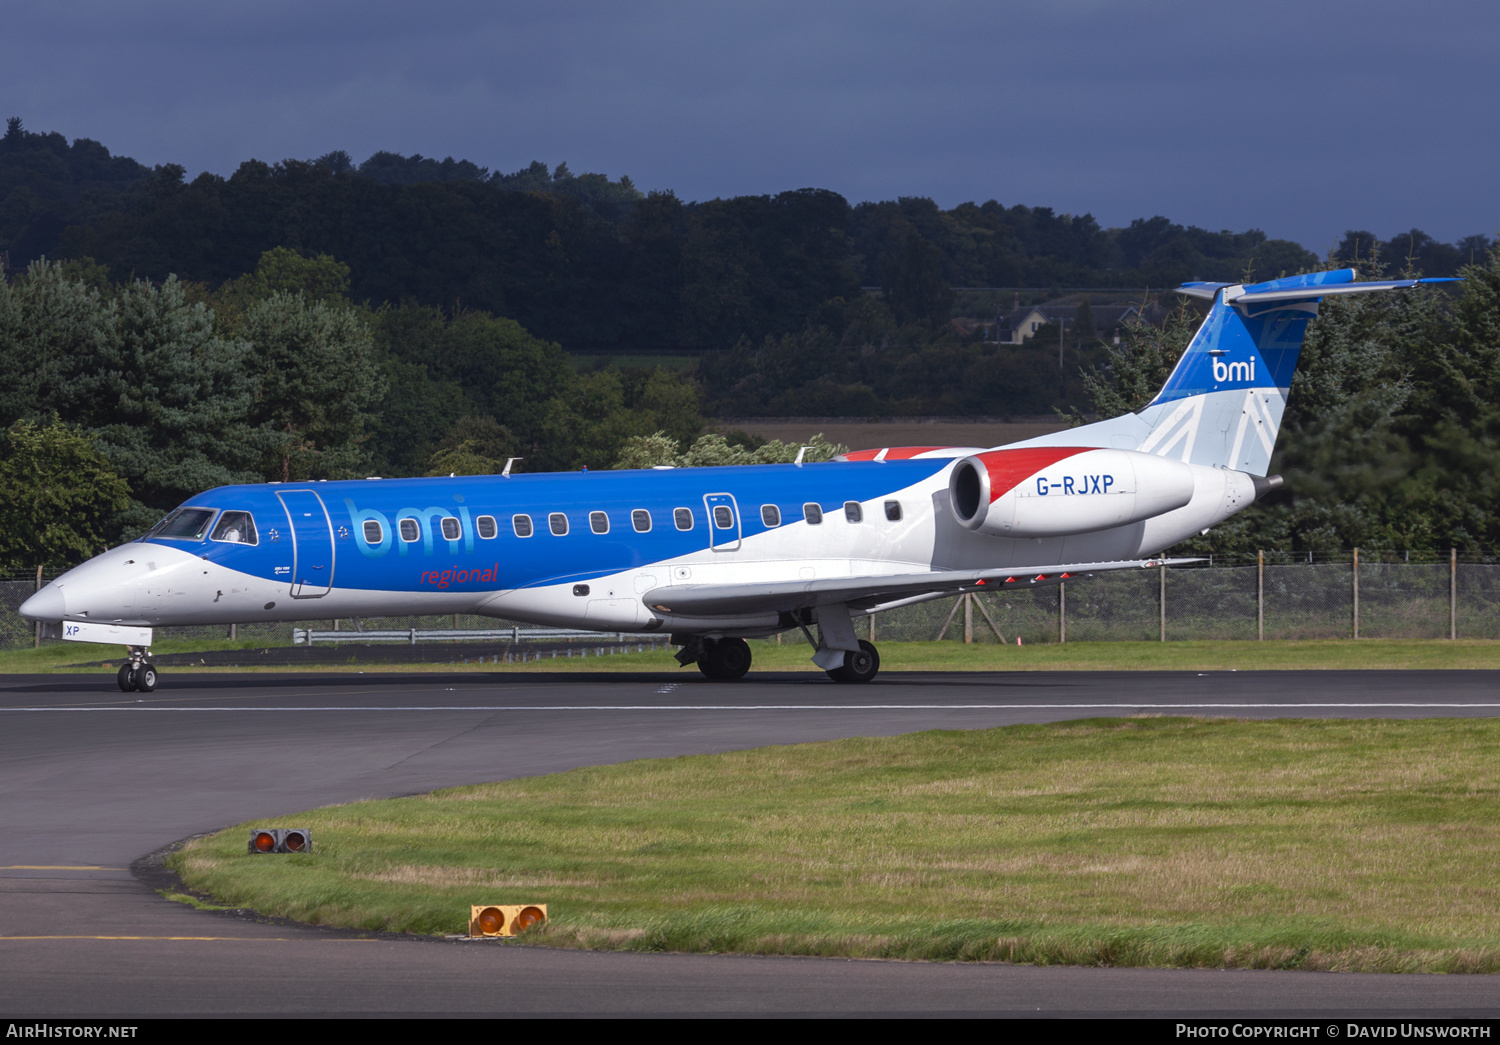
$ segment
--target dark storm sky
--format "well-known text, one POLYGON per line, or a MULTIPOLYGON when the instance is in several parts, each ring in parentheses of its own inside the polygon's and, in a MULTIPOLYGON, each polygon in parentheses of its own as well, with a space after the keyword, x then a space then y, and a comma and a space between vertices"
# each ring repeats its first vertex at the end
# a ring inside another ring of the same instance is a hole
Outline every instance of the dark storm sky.
POLYGON ((1092 213, 1106 226, 1156 214, 1214 229, 1258 227, 1322 253, 1350 226, 1387 236, 1416 225, 1445 242, 1500 226, 1497 46, 1500 8, 1493 0, 1217 3, 1052 1, 1047 3, 721 3, 283 2, 231 6, 161 0, 45 5, 4 0, 0 4, 0 115, 21 115, 28 129, 88 137, 149 164, 174 162, 227 175, 244 159, 310 158, 340 148, 361 160, 377 149, 465 158, 509 172, 535 159, 618 176, 692 200, 817 185, 857 201, 926 195, 945 205, 990 199, 1092 213))

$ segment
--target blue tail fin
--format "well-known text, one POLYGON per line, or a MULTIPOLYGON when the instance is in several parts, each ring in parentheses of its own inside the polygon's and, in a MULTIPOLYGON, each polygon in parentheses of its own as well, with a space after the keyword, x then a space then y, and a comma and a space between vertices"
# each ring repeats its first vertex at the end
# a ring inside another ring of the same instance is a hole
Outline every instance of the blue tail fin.
POLYGON ((1327 296, 1411 287, 1421 283, 1450 282, 1446 278, 1355 283, 1355 270, 1345 269, 1302 275, 1255 284, 1191 283, 1181 286, 1181 293, 1212 300, 1212 308, 1154 401, 1137 412, 1028 442, 1037 445, 1090 445, 1135 449, 1192 463, 1227 468, 1262 476, 1267 473, 1308 321, 1317 316, 1320 301, 1327 296))

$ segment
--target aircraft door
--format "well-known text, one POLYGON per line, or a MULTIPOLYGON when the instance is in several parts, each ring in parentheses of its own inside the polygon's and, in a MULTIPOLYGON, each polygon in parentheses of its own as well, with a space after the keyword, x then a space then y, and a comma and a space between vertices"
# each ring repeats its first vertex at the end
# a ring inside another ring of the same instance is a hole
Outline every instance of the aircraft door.
POLYGON ((292 598, 316 598, 327 594, 331 589, 335 563, 334 538, 330 517, 319 495, 313 490, 294 490, 276 492, 287 514, 293 539, 293 566, 290 590, 292 598))
POLYGON ((711 550, 724 552, 737 550, 740 546, 742 536, 740 514, 734 497, 727 493, 705 494, 704 501, 708 517, 709 542, 711 550))

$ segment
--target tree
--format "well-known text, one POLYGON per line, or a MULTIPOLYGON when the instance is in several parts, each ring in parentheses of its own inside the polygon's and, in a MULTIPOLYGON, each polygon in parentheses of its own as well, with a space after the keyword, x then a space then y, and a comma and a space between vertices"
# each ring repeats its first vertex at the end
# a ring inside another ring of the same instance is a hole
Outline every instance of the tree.
POLYGON ((1403 292, 1324 299, 1303 343, 1271 470, 1284 476, 1287 488, 1258 508, 1261 532, 1285 547, 1331 550, 1357 546, 1368 548, 1428 546, 1430 537, 1402 512, 1412 461, 1399 418, 1413 392, 1409 369, 1411 341, 1428 335, 1428 298, 1403 292))
POLYGON ((38 422, 57 414, 63 422, 85 432, 113 469, 126 480, 136 500, 127 515, 127 526, 143 528, 186 497, 216 485, 253 480, 259 447, 248 421, 256 378, 247 362, 248 345, 215 335, 213 313, 201 303, 189 302, 184 286, 173 278, 158 286, 143 282, 104 291, 87 283, 98 275, 89 265, 36 262, 17 282, 0 285, 0 363, 8 377, 0 386, 0 422, 9 424, 23 417, 38 422))
POLYGON ((260 446, 248 420, 257 382, 246 343, 217 337, 212 312, 201 303, 190 303, 175 277, 158 286, 138 280, 118 292, 112 336, 59 393, 65 420, 73 420, 93 436, 101 453, 128 482, 140 507, 131 513, 131 526, 148 525, 160 511, 212 486, 255 480, 253 468, 260 446))
POLYGON ((210 299, 218 317, 220 333, 233 337, 240 329, 246 312, 257 303, 267 301, 276 293, 301 295, 310 302, 322 302, 334 307, 347 306, 350 281, 350 267, 327 254, 309 257, 285 247, 278 247, 261 254, 255 271, 226 282, 210 299))
MULTIPOLYGON (((1422 505, 1437 538, 1459 546, 1493 545, 1500 540, 1500 477, 1493 465, 1500 451, 1500 250, 1492 250, 1486 264, 1465 267, 1461 295, 1453 306, 1451 326, 1429 319, 1415 337, 1409 338, 1412 392, 1409 412, 1403 427, 1421 463, 1408 487, 1413 498, 1422 505)), ((1439 299, 1435 293, 1406 293, 1432 310, 1439 299)))
POLYGON ((1078 305, 1075 311, 1073 335, 1075 343, 1079 345, 1097 338, 1097 329, 1089 299, 1086 295, 1078 305))
MULTIPOLYGON (((1138 320, 1123 326, 1119 345, 1105 345, 1107 360, 1102 368, 1093 368, 1083 376, 1083 384, 1094 411, 1102 420, 1141 410, 1157 395, 1201 323, 1202 315, 1184 300, 1161 328, 1138 320)), ((1074 424, 1083 423, 1082 415, 1074 413, 1074 424)))
POLYGON ((913 229, 907 232, 899 254, 888 258, 882 266, 881 281, 886 300, 899 323, 920 322, 935 326, 947 323, 953 301, 953 293, 944 274, 942 252, 913 229))
POLYGON ((277 291, 248 309, 240 332, 250 346, 251 364, 259 383, 251 419, 261 431, 268 451, 262 459, 263 474, 281 481, 310 478, 350 478, 362 474, 368 458, 364 437, 373 420, 370 411, 382 393, 371 334, 364 318, 356 309, 307 300, 306 295, 277 291))
POLYGON ((115 302, 70 274, 62 265, 43 261, 30 264, 24 276, 13 282, 0 278, 0 374, 0 425, 8 425, 20 418, 42 419, 55 412, 73 420, 96 409, 95 399, 102 391, 91 375, 114 350, 118 312, 115 302))
POLYGON ((467 416, 459 420, 444 438, 442 444, 429 460, 428 476, 497 474, 503 470, 507 459, 515 456, 515 437, 492 417, 467 416))
POLYGON ((99 552, 119 535, 119 517, 130 505, 129 489, 85 435, 54 418, 43 424, 21 419, 0 435, 0 568, 11 570, 24 568, 69 566, 99 552))
POLYGON ((665 466, 678 467, 701 467, 795 462, 800 452, 805 463, 823 462, 848 451, 848 447, 826 441, 820 433, 809 438, 806 444, 786 443, 772 439, 752 448, 738 444, 718 432, 700 435, 686 450, 666 433, 659 431, 651 435, 635 436, 625 441, 613 467, 617 469, 665 466))

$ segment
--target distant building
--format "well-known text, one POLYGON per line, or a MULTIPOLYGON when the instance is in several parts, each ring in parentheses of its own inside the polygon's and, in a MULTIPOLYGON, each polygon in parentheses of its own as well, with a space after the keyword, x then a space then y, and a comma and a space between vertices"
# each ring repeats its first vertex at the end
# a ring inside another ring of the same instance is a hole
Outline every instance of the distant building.
MULTIPOLYGON (((1014 308, 998 319, 997 341, 1018 346, 1033 337, 1041 327, 1060 323, 1065 335, 1069 335, 1076 320, 1082 297, 1074 296, 1037 305, 1014 308)), ((1136 304, 1090 304, 1096 336, 1101 339, 1118 341, 1118 330, 1123 325, 1136 322, 1158 325, 1165 321, 1167 310, 1154 301, 1143 307, 1136 304)))

